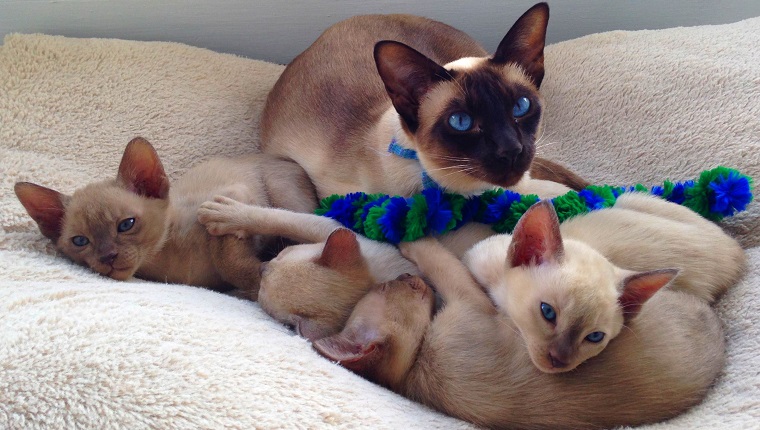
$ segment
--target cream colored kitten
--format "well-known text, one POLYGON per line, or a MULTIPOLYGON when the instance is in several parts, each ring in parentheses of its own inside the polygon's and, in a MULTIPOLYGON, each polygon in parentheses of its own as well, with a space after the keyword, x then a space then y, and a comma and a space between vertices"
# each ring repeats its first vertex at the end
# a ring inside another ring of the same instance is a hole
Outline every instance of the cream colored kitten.
POLYGON ((233 235, 243 238, 259 235, 277 235, 302 243, 285 249, 262 267, 259 301, 265 311, 280 322, 293 326, 303 337, 316 339, 336 333, 341 329, 356 303, 374 284, 392 279, 403 273, 417 273, 416 266, 401 256, 397 248, 392 245, 371 240, 355 234, 333 219, 315 215, 247 205, 225 197, 217 197, 212 201, 204 203, 198 211, 198 218, 211 234, 216 236, 233 235))
POLYGON ((521 429, 563 429, 606 428, 655 422, 675 416, 699 402, 722 368, 724 361, 724 341, 720 321, 705 302, 683 292, 663 291, 644 304, 639 314, 604 352, 571 372, 559 374, 542 373, 534 367, 514 323, 497 309, 460 261, 430 238, 400 245, 404 254, 416 263, 442 297, 445 305, 433 315, 432 292, 419 277, 407 276, 375 286, 358 303, 341 333, 314 342, 315 349, 326 357, 379 384, 450 415, 490 428, 521 429))
POLYGON ((116 179, 87 185, 68 196, 38 185, 22 182, 15 185, 17 196, 29 214, 37 223, 42 233, 53 241, 59 250, 74 261, 87 266, 98 273, 119 280, 125 280, 132 276, 161 282, 182 283, 219 290, 240 289, 243 296, 255 299, 258 287, 260 261, 281 248, 274 237, 255 236, 245 242, 232 237, 210 237, 196 219, 196 212, 201 203, 218 194, 228 195, 250 203, 281 205, 295 210, 312 211, 316 205, 316 196, 303 170, 294 163, 265 155, 260 155, 230 159, 211 159, 189 170, 171 186, 156 151, 146 140, 137 137, 126 146, 116 179))
POLYGON ((638 314, 643 304, 672 281, 672 289, 684 291, 711 302, 740 279, 745 262, 745 255, 738 243, 728 236, 717 226, 688 209, 652 196, 631 193, 622 195, 613 207, 573 218, 560 225, 552 204, 545 200, 529 209, 518 223, 512 235, 494 236, 475 245, 466 255, 464 260, 476 278, 486 289, 500 311, 514 321, 537 368, 550 373, 569 371, 601 352, 638 314))

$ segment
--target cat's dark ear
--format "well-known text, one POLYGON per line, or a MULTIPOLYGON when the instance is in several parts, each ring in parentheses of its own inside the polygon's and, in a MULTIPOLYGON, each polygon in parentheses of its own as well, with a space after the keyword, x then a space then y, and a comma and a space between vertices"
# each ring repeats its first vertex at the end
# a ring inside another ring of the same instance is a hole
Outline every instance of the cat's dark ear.
POLYGON ((560 262, 564 251, 559 222, 555 209, 550 201, 546 200, 537 203, 527 210, 519 220, 513 232, 507 258, 509 267, 513 267, 542 264, 546 262, 560 262))
POLYGON ((139 195, 150 198, 164 199, 168 197, 169 189, 169 182, 157 153, 151 144, 140 136, 129 142, 125 150, 119 167, 117 179, 129 190, 139 195))
POLYGON ((319 354, 333 361, 335 361, 357 373, 362 374, 373 367, 380 357, 383 341, 380 337, 368 336, 364 333, 350 334, 340 333, 335 335, 315 341, 312 345, 319 354))
POLYGON ((355 233, 350 230, 343 228, 339 228, 331 233, 326 242, 322 253, 315 263, 320 265, 337 270, 346 270, 362 266, 364 265, 364 260, 361 254, 360 246, 355 233))
POLYGON ((627 277, 623 280, 623 289, 618 301, 623 311, 625 322, 637 316, 643 304, 653 296, 658 291, 667 285, 677 276, 679 271, 676 269, 663 269, 655 271, 636 273, 627 277))
POLYGON ((541 84, 544 76, 544 50, 547 26, 549 18, 549 6, 545 3, 538 3, 522 15, 511 28, 500 43, 491 61, 498 64, 516 63, 522 67, 538 88, 541 84))
POLYGON ((415 133, 419 125, 418 111, 421 98, 437 82, 451 79, 451 75, 441 66, 421 53, 403 43, 392 41, 381 41, 376 44, 374 50, 374 56, 377 69, 395 109, 400 115, 410 132, 415 133))
POLYGON ((60 237, 63 225, 63 220, 65 213, 65 204, 68 199, 68 197, 54 190, 28 182, 17 182, 14 188, 15 193, 29 215, 37 223, 42 234, 55 242, 60 237))

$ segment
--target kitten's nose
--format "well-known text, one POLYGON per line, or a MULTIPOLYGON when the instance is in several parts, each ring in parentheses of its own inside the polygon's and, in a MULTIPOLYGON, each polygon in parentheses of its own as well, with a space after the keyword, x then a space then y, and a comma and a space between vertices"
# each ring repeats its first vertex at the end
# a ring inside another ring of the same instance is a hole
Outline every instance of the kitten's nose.
POLYGON ((553 368, 562 368, 568 365, 564 362, 555 358, 550 352, 549 354, 549 358, 553 368))
POLYGON ((109 253, 100 257, 99 261, 104 264, 112 265, 118 256, 118 252, 113 251, 109 253))

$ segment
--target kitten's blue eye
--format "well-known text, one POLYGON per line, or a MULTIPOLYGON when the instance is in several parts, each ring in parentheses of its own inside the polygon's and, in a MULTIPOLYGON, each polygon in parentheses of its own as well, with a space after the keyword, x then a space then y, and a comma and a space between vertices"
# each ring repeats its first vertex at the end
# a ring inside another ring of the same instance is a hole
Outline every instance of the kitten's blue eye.
POLYGON ((542 302, 540 306, 541 311, 544 318, 548 321, 553 323, 556 319, 556 313, 552 306, 546 303, 542 302))
POLYGON ((456 112, 449 117, 448 122, 451 127, 455 130, 463 132, 471 129, 473 124, 472 117, 468 114, 464 112, 456 112))
POLYGON ((525 97, 520 97, 516 102, 513 107, 513 118, 519 118, 527 114, 530 108, 531 104, 529 99, 525 97))
POLYGON ((89 244, 89 240, 87 237, 83 236, 74 236, 72 239, 72 243, 76 246, 81 247, 86 245, 89 244))
POLYGON ((593 332, 588 335, 587 335, 585 339, 593 343, 598 343, 602 341, 604 339, 605 333, 597 331, 598 332, 593 332))
POLYGON ((129 218, 123 220, 118 224, 117 229, 119 233, 128 231, 129 230, 133 227, 135 222, 135 218, 129 218))

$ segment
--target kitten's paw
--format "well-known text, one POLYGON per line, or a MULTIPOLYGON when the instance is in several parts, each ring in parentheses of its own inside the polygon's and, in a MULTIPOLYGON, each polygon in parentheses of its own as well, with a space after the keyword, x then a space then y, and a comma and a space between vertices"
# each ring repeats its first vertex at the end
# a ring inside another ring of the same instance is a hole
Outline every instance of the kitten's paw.
POLYGON ((419 261, 419 256, 431 247, 438 246, 438 242, 435 238, 429 237, 425 237, 412 242, 403 242, 399 243, 398 247, 403 257, 415 263, 419 261))
POLYGON ((223 196, 216 196, 213 201, 204 202, 199 208, 197 214, 198 221, 205 226, 209 234, 215 236, 234 235, 242 239, 247 237, 248 233, 245 228, 247 205, 223 196))

